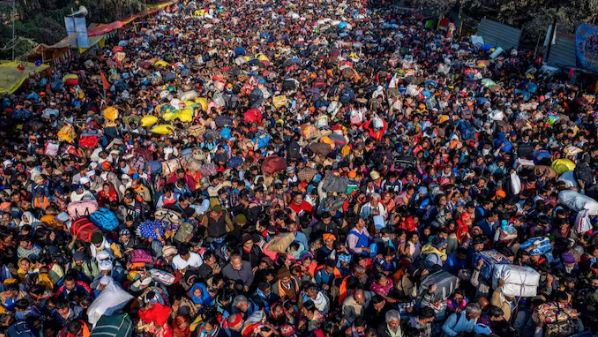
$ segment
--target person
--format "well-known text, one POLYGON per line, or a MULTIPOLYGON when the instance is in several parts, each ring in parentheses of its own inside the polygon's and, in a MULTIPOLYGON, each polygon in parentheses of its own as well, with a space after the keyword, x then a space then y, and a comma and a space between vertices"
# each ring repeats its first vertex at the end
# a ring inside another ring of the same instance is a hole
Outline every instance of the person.
POLYGON ((347 236, 347 242, 346 244, 348 249, 351 253, 358 254, 369 253, 369 245, 371 237, 368 231, 365 227, 366 224, 364 219, 360 218, 355 224, 354 228, 350 230, 347 236))
POLYGON ((233 281, 238 282, 245 290, 249 289, 249 286, 253 283, 254 273, 249 262, 247 261, 243 261, 240 255, 234 255, 230 257, 230 262, 222 270, 222 274, 224 278, 233 281))
POLYGON ((503 311, 504 319, 507 321, 509 321, 511 317, 512 307, 514 304, 514 298, 506 295, 501 291, 504 286, 504 280, 500 279, 499 278, 496 290, 493 292, 490 303, 494 306, 499 307, 503 311))
POLYGON ((469 303, 464 311, 460 312, 456 312, 452 314, 447 318, 442 327, 443 336, 449 336, 451 337, 456 336, 462 333, 470 333, 474 332, 477 321, 481 314, 480 306, 476 303, 469 303))
POLYGON ((200 268, 203 263, 203 261, 200 255, 194 252, 191 252, 187 246, 183 246, 178 249, 178 254, 173 258, 172 263, 174 270, 180 270, 195 269, 200 268))
POLYGON ((414 315, 410 316, 408 322, 406 323, 407 327, 414 331, 414 335, 420 337, 432 337, 432 323, 435 318, 435 314, 433 309, 429 307, 425 307, 420 310, 419 315, 414 315))
MULTIPOLYGON (((549 335, 562 328, 569 335, 596 327, 598 241, 593 230, 598 156, 595 119, 598 108, 592 74, 572 71, 569 77, 552 73, 522 45, 518 49, 500 53, 457 33, 449 14, 433 28, 420 8, 408 11, 381 0, 349 1, 332 7, 328 1, 223 1, 166 3, 146 11, 144 21, 130 7, 112 19, 124 22, 89 28, 90 35, 106 37, 78 54, 44 51, 49 70, 32 72, 25 63, 14 66, 27 75, 19 88, 0 97, 0 334, 25 317, 38 335, 86 337, 85 327, 98 326, 104 305, 119 309, 120 323, 134 334, 162 337, 287 336, 324 337, 480 335, 491 334, 549 335), (534 276, 529 286, 520 287, 512 271, 523 268, 534 276), (506 268, 499 286, 491 281, 498 261, 506 268), (555 323, 554 310, 563 312, 555 323)), ((108 6, 89 9, 99 19, 114 10, 108 6)), ((37 47, 27 58, 36 60, 41 49, 37 47)))
POLYGON ((366 304, 366 297, 365 292, 361 289, 357 289, 353 294, 349 296, 343 301, 342 310, 343 313, 347 322, 351 323, 359 317, 362 317, 365 312, 366 304))
POLYGON ((401 329, 401 324, 400 326, 401 320, 400 313, 396 310, 390 310, 385 313, 385 323, 384 323, 378 327, 377 332, 377 337, 402 337, 403 335, 401 329))
POLYGON ((510 326, 509 322, 505 319, 504 314, 501 308, 494 306, 490 306, 488 310, 488 316, 490 320, 490 329, 494 335, 502 336, 514 333, 514 329, 510 326))

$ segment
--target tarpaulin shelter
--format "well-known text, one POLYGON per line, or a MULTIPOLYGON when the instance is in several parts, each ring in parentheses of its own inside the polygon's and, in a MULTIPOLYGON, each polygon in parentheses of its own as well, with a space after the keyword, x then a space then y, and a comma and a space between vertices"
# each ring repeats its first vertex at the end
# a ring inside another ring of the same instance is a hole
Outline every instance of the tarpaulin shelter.
POLYGON ((88 29, 88 37, 103 36, 101 35, 107 34, 113 31, 121 28, 133 21, 139 18, 155 13, 161 9, 175 3, 174 1, 167 2, 152 6, 149 6, 147 11, 143 13, 132 15, 123 19, 119 20, 106 24, 100 24, 92 28, 88 29))
POLYGON ((4 61, 0 61, 0 94, 11 94, 15 92, 30 75, 41 72, 49 68, 49 66, 44 64, 37 66, 32 63, 26 62, 4 61))

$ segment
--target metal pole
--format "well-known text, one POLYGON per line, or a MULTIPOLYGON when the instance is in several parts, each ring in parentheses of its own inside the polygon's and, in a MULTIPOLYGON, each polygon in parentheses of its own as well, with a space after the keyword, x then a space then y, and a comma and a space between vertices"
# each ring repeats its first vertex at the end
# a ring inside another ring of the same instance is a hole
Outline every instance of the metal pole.
POLYGON ((553 22, 551 28, 549 37, 548 44, 546 52, 546 56, 544 62, 546 63, 548 62, 551 50, 552 43, 554 36, 556 25, 557 20, 555 15, 553 18, 553 22))
POLYGON ((16 0, 13 0, 12 5, 12 10, 11 14, 12 18, 12 61, 14 61, 15 57, 15 47, 16 43, 15 36, 15 14, 16 0))

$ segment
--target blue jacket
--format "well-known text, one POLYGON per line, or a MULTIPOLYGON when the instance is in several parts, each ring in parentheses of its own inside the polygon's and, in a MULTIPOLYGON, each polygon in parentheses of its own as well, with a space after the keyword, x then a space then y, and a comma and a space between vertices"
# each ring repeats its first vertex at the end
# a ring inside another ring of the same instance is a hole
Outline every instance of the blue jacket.
POLYGON ((454 313, 450 315, 442 326, 443 336, 447 336, 452 337, 457 335, 462 332, 473 332, 476 325, 477 319, 467 319, 465 310, 458 313, 454 313))

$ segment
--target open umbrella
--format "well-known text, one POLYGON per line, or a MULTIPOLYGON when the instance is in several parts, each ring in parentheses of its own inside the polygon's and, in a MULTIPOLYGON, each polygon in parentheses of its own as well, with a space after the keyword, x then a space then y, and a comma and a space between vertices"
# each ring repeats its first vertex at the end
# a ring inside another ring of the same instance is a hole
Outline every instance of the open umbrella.
POLYGON ((331 148, 330 144, 324 143, 311 143, 309 147, 310 150, 315 153, 321 155, 325 157, 326 156, 332 151, 332 146, 331 148))
POLYGON ((486 78, 484 79, 481 80, 482 85, 488 88, 490 88, 496 86, 496 84, 493 80, 486 78))

